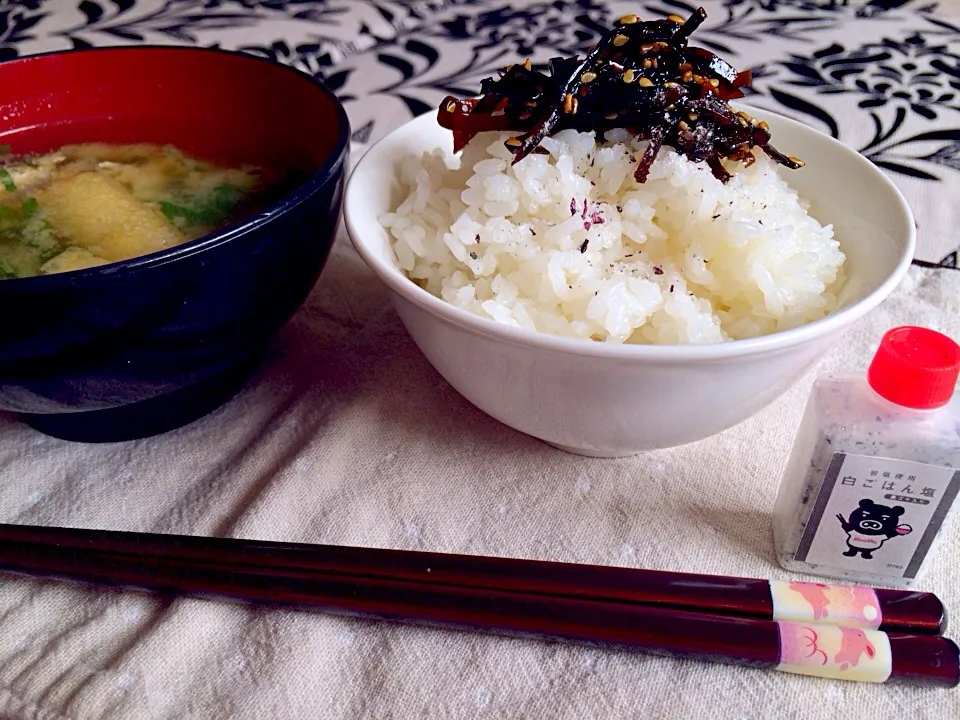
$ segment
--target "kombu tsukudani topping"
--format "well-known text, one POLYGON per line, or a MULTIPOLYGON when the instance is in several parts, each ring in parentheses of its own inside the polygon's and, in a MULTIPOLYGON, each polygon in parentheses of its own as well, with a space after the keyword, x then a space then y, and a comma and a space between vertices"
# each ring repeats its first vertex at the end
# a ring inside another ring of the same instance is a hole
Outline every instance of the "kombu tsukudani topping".
POLYGON ((710 51, 688 45, 689 36, 707 19, 702 7, 685 20, 673 14, 666 19, 642 22, 634 15, 626 15, 583 57, 550 59, 546 73, 532 68, 529 61, 500 70, 499 77, 482 80, 480 98, 459 99, 448 96, 439 107, 438 122, 454 134, 454 150, 458 152, 480 131, 507 131, 517 133, 504 143, 516 162, 539 149, 542 139, 564 129, 602 133, 621 127, 650 142, 636 165, 635 180, 643 183, 662 145, 670 145, 691 160, 706 162, 716 177, 725 182, 731 177, 721 162, 727 159, 749 165, 754 161, 753 148, 758 147, 778 163, 794 170, 804 165, 799 159, 783 154, 770 145, 771 136, 768 125, 732 108, 727 101, 744 97, 743 89, 751 84, 751 71, 740 72, 710 51))

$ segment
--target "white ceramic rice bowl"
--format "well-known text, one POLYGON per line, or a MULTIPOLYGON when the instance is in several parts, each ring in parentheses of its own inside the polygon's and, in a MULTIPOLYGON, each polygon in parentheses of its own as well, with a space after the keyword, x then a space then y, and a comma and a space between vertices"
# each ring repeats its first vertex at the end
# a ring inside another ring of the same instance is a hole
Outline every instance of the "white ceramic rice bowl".
POLYGON ((567 451, 588 456, 613 457, 680 445, 706 438, 747 419, 785 392, 835 345, 846 330, 893 291, 909 267, 915 249, 915 225, 908 204, 892 182, 868 160, 836 140, 805 125, 770 112, 747 107, 751 115, 770 124, 775 145, 785 153, 802 157, 807 164, 799 171, 783 171, 790 184, 810 203, 810 213, 824 224, 832 224, 845 255, 846 280, 837 309, 823 319, 793 329, 751 339, 704 345, 641 345, 602 343, 531 332, 468 313, 434 296, 407 278, 398 268, 389 236, 377 219, 395 207, 402 195, 395 169, 401 158, 436 148, 452 149, 451 133, 438 125, 434 113, 418 117, 386 136, 366 153, 348 181, 344 203, 345 225, 354 246, 371 270, 388 286, 401 321, 428 360, 455 389, 484 412, 515 429, 567 451))

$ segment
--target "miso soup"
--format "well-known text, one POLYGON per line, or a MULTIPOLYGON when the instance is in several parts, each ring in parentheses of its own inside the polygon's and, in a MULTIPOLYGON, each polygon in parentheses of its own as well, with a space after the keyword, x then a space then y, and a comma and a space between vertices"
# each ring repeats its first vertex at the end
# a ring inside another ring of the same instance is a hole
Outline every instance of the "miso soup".
POLYGON ((192 157, 169 145, 88 143, 66 146, 45 155, 0 157, 0 279, 26 277, 88 268, 159 251, 196 239, 258 210, 290 190, 296 181, 291 174, 257 166, 223 166, 192 157))

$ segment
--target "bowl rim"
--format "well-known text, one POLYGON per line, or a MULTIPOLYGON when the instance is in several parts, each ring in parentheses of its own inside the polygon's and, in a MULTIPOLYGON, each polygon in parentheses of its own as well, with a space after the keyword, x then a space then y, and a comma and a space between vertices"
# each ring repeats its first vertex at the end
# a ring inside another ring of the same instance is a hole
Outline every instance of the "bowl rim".
POLYGON ((916 244, 916 223, 908 203, 893 181, 870 161, 855 150, 829 135, 789 117, 745 103, 736 103, 758 118, 792 126, 801 133, 816 133, 837 152, 845 155, 878 178, 905 219, 908 229, 907 241, 897 264, 887 278, 868 294, 852 304, 815 321, 793 328, 758 337, 706 344, 619 344, 564 337, 517 328, 463 310, 433 295, 403 275, 399 269, 382 259, 367 246, 357 225, 355 215, 363 211, 359 206, 363 193, 357 182, 361 170, 376 162, 377 152, 413 123, 426 124, 433 111, 415 117, 388 133, 367 150, 352 172, 346 186, 343 207, 344 224, 353 246, 369 268, 396 295, 414 304, 436 318, 474 333, 507 343, 565 354, 625 360, 678 361, 705 361, 779 351, 842 331, 882 302, 900 283, 912 263, 916 244))
POLYGON ((265 225, 299 205, 334 179, 337 165, 346 166, 352 133, 349 119, 343 105, 335 93, 328 88, 322 80, 286 64, 238 51, 214 47, 189 47, 154 44, 131 46, 108 46, 78 49, 65 49, 27 55, 4 61, 1 65, 27 63, 54 56, 88 55, 94 53, 134 54, 161 51, 170 53, 220 55, 241 62, 257 62, 304 79, 331 101, 337 123, 337 135, 333 148, 318 170, 286 196, 268 206, 251 218, 227 226, 185 243, 163 250, 94 267, 58 273, 0 280, 0 294, 54 291, 62 286, 81 285, 102 278, 122 278, 164 265, 216 248, 265 225))

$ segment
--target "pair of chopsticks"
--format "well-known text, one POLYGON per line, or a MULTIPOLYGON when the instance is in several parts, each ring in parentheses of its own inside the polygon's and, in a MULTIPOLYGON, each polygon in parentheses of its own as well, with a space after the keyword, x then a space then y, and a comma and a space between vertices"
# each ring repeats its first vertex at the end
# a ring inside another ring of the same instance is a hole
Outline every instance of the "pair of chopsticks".
POLYGON ((931 593, 774 581, 503 558, 245 540, 10 525, 0 525, 0 569, 169 593, 299 607, 378 619, 580 643, 845 679, 953 687, 960 683, 960 654, 955 643, 942 636, 947 618, 942 602, 931 593))

